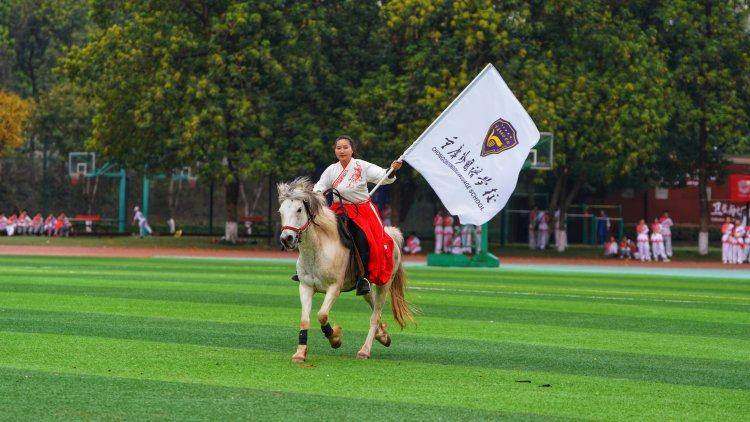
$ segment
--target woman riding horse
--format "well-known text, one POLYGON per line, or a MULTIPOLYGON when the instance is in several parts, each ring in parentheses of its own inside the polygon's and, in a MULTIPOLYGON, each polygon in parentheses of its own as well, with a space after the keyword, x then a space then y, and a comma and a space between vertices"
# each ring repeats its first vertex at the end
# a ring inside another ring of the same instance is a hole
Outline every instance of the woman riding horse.
MULTIPOLYGON (((338 162, 331 165, 325 170, 313 190, 317 192, 335 191, 330 209, 340 215, 345 213, 348 218, 348 229, 352 236, 361 259, 364 274, 360 274, 356 281, 356 295, 364 295, 370 292, 370 281, 380 285, 387 283, 391 274, 393 265, 392 256, 394 247, 392 238, 386 234, 381 221, 369 195, 368 183, 377 183, 387 174, 388 170, 352 156, 357 152, 355 142, 348 136, 339 136, 335 142, 334 151, 338 162)), ((401 168, 402 162, 397 160, 392 163, 391 167, 394 171, 401 168)), ((383 185, 392 183, 397 179, 392 176, 382 181, 383 185)), ((299 282, 298 276, 294 275, 292 279, 299 282)))

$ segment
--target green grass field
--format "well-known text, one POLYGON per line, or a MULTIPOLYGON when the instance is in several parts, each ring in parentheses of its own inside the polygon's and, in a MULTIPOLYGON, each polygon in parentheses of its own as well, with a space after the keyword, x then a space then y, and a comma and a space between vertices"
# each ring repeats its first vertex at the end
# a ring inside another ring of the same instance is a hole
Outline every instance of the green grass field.
POLYGON ((288 279, 293 264, 282 262, 202 260, 0 257, 0 419, 328 419, 344 416, 365 420, 428 419, 670 419, 674 420, 745 419, 750 415, 750 279, 564 272, 535 269, 453 270, 410 267, 411 298, 422 310, 418 327, 401 332, 393 329, 393 345, 388 349, 376 344, 369 362, 354 359, 367 328, 366 304, 352 294, 343 295, 332 312, 333 321, 344 326, 344 346, 332 351, 319 331, 311 329, 309 362, 297 366, 289 360, 295 348, 299 310, 296 286, 288 279))

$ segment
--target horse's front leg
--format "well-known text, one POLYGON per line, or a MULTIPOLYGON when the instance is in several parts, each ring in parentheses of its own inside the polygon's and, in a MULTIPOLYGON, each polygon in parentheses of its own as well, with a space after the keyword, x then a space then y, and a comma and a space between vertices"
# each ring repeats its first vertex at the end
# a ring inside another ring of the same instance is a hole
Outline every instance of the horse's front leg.
MULTIPOLYGON (((386 347, 390 347, 391 344, 391 340, 390 336, 387 332, 387 324, 382 321, 382 314, 379 323, 379 327, 375 335, 375 339, 379 342, 386 347)), ((371 292, 366 295, 362 296, 371 309, 372 311, 374 308, 374 297, 375 293, 371 292)))
POLYGON ((375 286, 373 302, 373 311, 370 320, 370 327, 364 344, 357 354, 357 358, 362 359, 368 359, 371 355, 371 350, 374 338, 380 326, 380 320, 383 306, 385 302, 388 292, 387 287, 379 286, 375 286))
POLYGON ((321 326, 321 329, 325 336, 329 341, 331 347, 335 349, 340 347, 342 343, 341 339, 342 335, 342 331, 341 327, 337 325, 332 328, 329 322, 329 314, 332 307, 340 294, 340 284, 336 283, 329 286, 326 292, 324 300, 318 313, 318 320, 321 326))
POLYGON ((299 339, 298 346, 296 352, 292 357, 292 361, 297 363, 305 361, 307 356, 307 336, 310 325, 310 316, 313 296, 315 292, 313 287, 301 282, 299 284, 299 291, 301 306, 301 313, 299 339))

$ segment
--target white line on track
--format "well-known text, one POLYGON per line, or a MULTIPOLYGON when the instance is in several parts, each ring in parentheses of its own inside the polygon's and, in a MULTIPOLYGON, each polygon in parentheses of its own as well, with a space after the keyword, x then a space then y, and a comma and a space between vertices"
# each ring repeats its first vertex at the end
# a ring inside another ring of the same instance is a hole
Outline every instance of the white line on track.
POLYGON ((556 293, 521 292, 515 291, 500 291, 486 290, 464 289, 435 288, 431 287, 410 286, 409 290, 436 291, 440 291, 458 293, 477 293, 503 295, 531 296, 548 297, 555 297, 585 299, 608 300, 643 301, 674 303, 716 304, 725 304, 727 303, 718 302, 691 300, 663 299, 659 298, 647 298, 619 297, 592 295, 562 294, 556 293))

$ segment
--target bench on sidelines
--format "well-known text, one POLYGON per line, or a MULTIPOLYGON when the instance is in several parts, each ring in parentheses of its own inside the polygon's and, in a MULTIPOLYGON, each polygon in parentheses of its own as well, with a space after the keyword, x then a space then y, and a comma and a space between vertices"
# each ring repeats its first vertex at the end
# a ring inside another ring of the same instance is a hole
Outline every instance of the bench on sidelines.
POLYGON ((259 230, 262 225, 267 232, 268 228, 268 222, 263 216, 259 215, 247 215, 239 217, 239 221, 245 228, 243 231, 241 227, 240 229, 241 235, 248 236, 248 230, 249 228, 252 234, 257 235, 259 230))
POLYGON ((89 233, 93 232, 93 224, 102 222, 102 217, 98 214, 78 214, 69 220, 72 224, 77 223, 83 223, 84 228, 83 233, 89 233))

